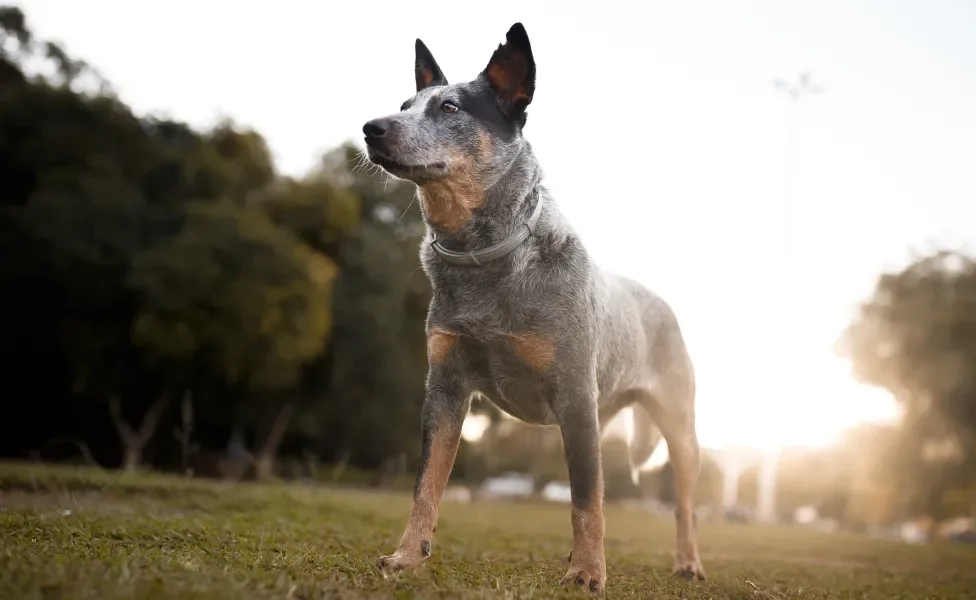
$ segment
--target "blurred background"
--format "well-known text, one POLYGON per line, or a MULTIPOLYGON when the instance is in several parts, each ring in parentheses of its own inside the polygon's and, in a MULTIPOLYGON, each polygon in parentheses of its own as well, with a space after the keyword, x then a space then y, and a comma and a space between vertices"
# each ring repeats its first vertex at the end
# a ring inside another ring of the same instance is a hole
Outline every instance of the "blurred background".
MULTIPOLYGON (((537 90, 526 134, 547 171, 546 183, 600 265, 646 284, 669 301, 681 321, 699 377, 698 428, 705 455, 697 499, 702 518, 864 531, 918 543, 934 537, 976 540, 976 181, 976 3, 953 1, 599 3, 553 9, 542 2, 494 2, 492 10, 445 4, 425 9, 379 0, 352 6, 282 0, 271 5, 189 1, 34 0, 0 7, 0 378, 0 456, 15 459, 84 463, 125 470, 150 469, 199 476, 409 489, 417 465, 426 364, 424 322, 431 291, 417 259, 423 224, 412 186, 357 169, 361 123, 395 110, 413 91, 413 39, 422 37, 452 82, 476 77, 511 24, 521 20, 529 32, 538 68, 537 90)), ((446 501, 467 502, 513 497, 569 501, 559 430, 524 426, 483 402, 474 403, 446 501)), ((633 484, 624 450, 632 425, 626 412, 610 426, 603 444, 607 498, 668 515, 674 490, 664 445, 633 484)))

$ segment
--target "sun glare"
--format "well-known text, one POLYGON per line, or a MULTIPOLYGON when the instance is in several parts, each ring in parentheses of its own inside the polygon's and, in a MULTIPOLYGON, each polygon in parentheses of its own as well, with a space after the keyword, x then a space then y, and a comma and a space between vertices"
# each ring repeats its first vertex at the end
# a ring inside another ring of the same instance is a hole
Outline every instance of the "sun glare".
MULTIPOLYGON (((698 399, 696 419, 699 442, 703 448, 718 451, 733 448, 745 448, 771 455, 787 447, 815 449, 827 447, 837 442, 845 431, 864 423, 893 423, 901 416, 894 398, 887 391, 857 383, 850 375, 844 361, 829 355, 819 360, 805 359, 806 368, 796 374, 796 385, 783 388, 783 393, 777 394, 757 388, 746 393, 731 393, 722 398, 703 396, 698 399)), ((610 422, 605 433, 609 437, 619 436, 630 442, 634 434, 633 409, 627 409, 610 422)), ((490 424, 489 417, 469 413, 462 427, 462 438, 471 443, 480 441, 490 424)), ((642 469, 647 470, 661 466, 668 461, 667 445, 662 442, 642 469)))
POLYGON ((469 413, 466 418, 462 426, 462 438, 466 441, 473 443, 477 442, 481 440, 490 423, 490 419, 484 415, 469 413))
POLYGON ((718 449, 734 446, 750 447, 765 453, 775 452, 787 447, 823 448, 836 443, 844 432, 862 423, 888 423, 896 421, 900 415, 894 398, 886 391, 858 383, 848 373, 846 364, 839 358, 828 356, 819 360, 808 359, 801 362, 804 368, 795 370, 791 383, 776 389, 772 386, 753 390, 748 394, 730 394, 722 403, 709 402, 710 398, 702 398, 697 411, 699 439, 703 447, 718 449))

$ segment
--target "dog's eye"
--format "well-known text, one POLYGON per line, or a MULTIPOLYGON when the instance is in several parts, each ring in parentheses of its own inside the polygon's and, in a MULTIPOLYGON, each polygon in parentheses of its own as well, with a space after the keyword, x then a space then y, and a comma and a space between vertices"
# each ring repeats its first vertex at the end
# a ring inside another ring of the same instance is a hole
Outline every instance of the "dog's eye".
POLYGON ((446 113, 454 113, 458 111, 458 106, 452 102, 446 100, 441 107, 442 111, 446 113))

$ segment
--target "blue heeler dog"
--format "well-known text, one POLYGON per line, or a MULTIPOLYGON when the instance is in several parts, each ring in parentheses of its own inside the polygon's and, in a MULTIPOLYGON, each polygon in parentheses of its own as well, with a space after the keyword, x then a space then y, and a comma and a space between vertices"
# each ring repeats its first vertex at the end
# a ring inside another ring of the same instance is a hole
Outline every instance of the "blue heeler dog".
POLYGON ((485 68, 473 81, 450 85, 422 40, 416 40, 415 76, 417 93, 394 114, 367 122, 363 128, 369 160, 395 177, 415 182, 427 229, 420 256, 434 291, 426 326, 429 367, 422 417, 422 465, 416 479, 412 509, 397 550, 377 563, 384 575, 415 567, 430 556, 441 497, 454 464, 464 420, 474 393, 486 397, 507 413, 529 423, 560 426, 571 483, 573 543, 565 582, 598 592, 605 586, 603 491, 600 444, 602 426, 623 408, 634 406, 635 434, 628 450, 634 474, 647 461, 663 433, 675 473, 677 542, 675 573, 690 579, 705 577, 698 554, 692 498, 699 472, 699 449, 695 425, 695 384, 693 368, 674 313, 663 300, 634 281, 604 272, 596 266, 542 183, 542 170, 523 134, 527 108, 534 95, 536 71, 528 37, 522 24, 513 25, 485 68))

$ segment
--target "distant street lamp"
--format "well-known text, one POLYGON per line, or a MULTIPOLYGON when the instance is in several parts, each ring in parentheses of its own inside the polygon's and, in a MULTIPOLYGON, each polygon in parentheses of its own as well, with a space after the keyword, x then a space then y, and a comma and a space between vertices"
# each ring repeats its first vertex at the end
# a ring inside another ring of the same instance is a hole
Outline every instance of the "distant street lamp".
POLYGON ((789 277, 792 260, 792 238, 794 222, 795 200, 794 187, 795 183, 799 126, 799 103, 804 97, 819 94, 824 91, 823 86, 813 83, 808 72, 802 72, 795 83, 790 83, 778 78, 773 81, 774 88, 787 96, 789 103, 789 120, 787 133, 786 168, 785 211, 783 261, 784 276, 789 277))
MULTIPOLYGON (((773 83, 774 88, 787 96, 789 103, 789 121, 787 135, 785 210, 783 258, 782 292, 780 310, 785 322, 774 330, 789 339, 788 333, 792 326, 790 309, 794 300, 792 271, 795 200, 794 192, 797 161, 797 147, 799 128, 799 102, 806 97, 823 92, 823 87, 813 83, 808 73, 802 72, 794 84, 777 78, 773 83)), ((767 522, 776 521, 775 497, 777 472, 780 460, 778 448, 764 452, 759 466, 758 479, 757 510, 759 519, 767 522)), ((789 352, 789 344, 785 343, 777 348, 776 352, 784 359, 784 380, 788 387, 794 379, 791 375, 795 359, 789 352)), ((774 393, 784 394, 786 388, 780 386, 774 393)))

